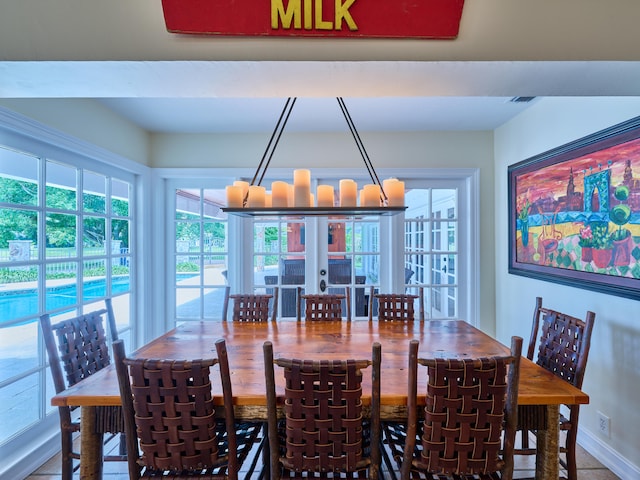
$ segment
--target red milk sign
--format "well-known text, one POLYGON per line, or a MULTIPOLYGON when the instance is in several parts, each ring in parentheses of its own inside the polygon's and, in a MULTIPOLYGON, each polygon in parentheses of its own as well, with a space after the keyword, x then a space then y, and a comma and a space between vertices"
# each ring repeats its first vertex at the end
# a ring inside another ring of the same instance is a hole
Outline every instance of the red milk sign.
POLYGON ((410 38, 450 39, 457 38, 464 0, 162 0, 167 30, 174 33, 208 35, 253 36, 359 37, 410 38))

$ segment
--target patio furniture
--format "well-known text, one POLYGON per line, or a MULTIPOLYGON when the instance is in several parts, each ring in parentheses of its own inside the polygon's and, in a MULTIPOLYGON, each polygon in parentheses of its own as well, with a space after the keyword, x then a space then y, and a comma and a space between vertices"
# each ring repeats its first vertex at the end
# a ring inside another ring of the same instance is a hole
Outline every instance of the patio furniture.
POLYGON ((272 342, 268 341, 263 344, 267 393, 267 409, 269 432, 271 479, 276 480, 283 478, 313 478, 315 474, 336 474, 332 478, 378 478, 380 465, 380 381, 381 343, 373 343, 372 358, 363 360, 307 360, 280 358, 274 359, 272 342), (278 415, 274 365, 282 368, 285 381, 284 409, 283 420, 278 415), (363 371, 371 366, 371 402, 368 419, 363 408, 362 395, 362 383, 363 371))

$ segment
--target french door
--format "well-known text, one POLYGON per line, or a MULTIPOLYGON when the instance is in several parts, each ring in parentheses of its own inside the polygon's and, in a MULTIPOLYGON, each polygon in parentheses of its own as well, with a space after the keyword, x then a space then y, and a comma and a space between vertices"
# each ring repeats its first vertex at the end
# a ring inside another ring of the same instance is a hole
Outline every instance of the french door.
MULTIPOLYGON (((309 293, 343 293, 347 288, 352 295, 351 316, 367 316, 367 293, 370 287, 379 288, 381 280, 380 275, 381 256, 380 245, 381 231, 388 230, 389 219, 384 217, 342 218, 309 217, 301 218, 243 220, 251 223, 249 236, 254 239, 251 272, 244 280, 253 278, 252 289, 270 292, 277 285, 280 291, 279 308, 281 317, 296 317, 296 300, 298 287, 309 293)), ((250 288, 247 282, 242 288, 250 288)), ((390 257, 390 251, 383 256, 390 257)))
MULTIPOLYGON (((277 285, 279 292, 278 317, 293 318, 297 312, 297 289, 302 288, 305 293, 342 293, 346 287, 350 289, 353 318, 367 317, 370 292, 423 294, 425 318, 462 318, 473 324, 476 320, 478 284, 472 280, 477 273, 479 239, 474 236, 477 214, 471 206, 478 204, 473 171, 456 176, 451 174, 442 179, 416 177, 405 179, 407 212, 396 216, 368 217, 301 217, 293 218, 228 216, 218 208, 224 205, 224 183, 191 189, 187 178, 174 183, 169 195, 175 200, 169 233, 174 242, 169 263, 173 270, 168 277, 174 279, 168 286, 168 299, 176 299, 173 309, 176 321, 219 320, 224 287, 230 286, 232 292, 272 292, 277 285)), ((203 184, 203 179, 192 180, 194 186, 203 184)))

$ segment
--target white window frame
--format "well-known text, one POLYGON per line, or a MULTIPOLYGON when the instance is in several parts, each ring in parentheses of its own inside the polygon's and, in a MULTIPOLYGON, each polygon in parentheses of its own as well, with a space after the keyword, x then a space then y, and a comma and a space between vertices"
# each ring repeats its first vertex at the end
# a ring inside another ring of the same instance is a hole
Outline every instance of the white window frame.
MULTIPOLYGON (((148 280, 145 276, 143 267, 144 261, 140 242, 141 236, 137 233, 144 230, 148 223, 142 221, 143 196, 150 179, 150 169, 106 150, 53 129, 0 106, 0 144, 41 158, 80 168, 128 182, 132 185, 130 239, 132 250, 131 261, 133 266, 132 271, 138 272, 138 276, 132 276, 130 281, 131 295, 130 327, 132 344, 137 345, 141 341, 139 333, 145 329, 136 319, 145 318, 144 313, 145 304, 136 293, 144 290, 140 287, 148 280)), ((13 478, 24 478, 59 450, 59 422, 56 410, 51 410, 47 415, 41 415, 41 420, 12 438, 9 442, 0 447, 0 457, 15 460, 0 466, 0 477, 13 478)), ((40 345, 39 355, 46 359, 45 345, 40 345)), ((43 381, 48 372, 42 370, 43 381)), ((39 204, 38 209, 44 211, 44 206, 39 204)), ((42 413, 50 409, 46 405, 42 413)), ((46 261, 42 257, 39 262, 46 261)), ((40 286, 45 283, 41 279, 40 286)))
MULTIPOLYGON (((457 188, 459 193, 458 204, 459 221, 458 244, 458 289, 459 297, 457 317, 475 326, 479 324, 479 247, 480 243, 479 222, 479 169, 381 169, 377 172, 380 178, 397 177, 405 180, 407 188, 457 188)), ((162 218, 158 218, 158 225, 173 225, 175 212, 175 188, 222 188, 240 178, 251 178, 253 171, 246 169, 197 169, 193 170, 159 169, 156 174, 164 181, 165 208, 162 218)), ((381 289, 392 292, 404 285, 404 276, 401 270, 390 272, 389 265, 404 264, 404 234, 403 215, 398 215, 381 222, 380 231, 381 245, 389 245, 389 262, 381 260, 381 289)), ((164 298, 158 300, 167 305, 167 314, 157 318, 166 318, 168 323, 163 328, 171 327, 176 323, 171 312, 175 313, 175 295, 173 289, 175 270, 173 259, 174 246, 173 229, 168 228, 164 237, 167 246, 163 260, 167 274, 164 288, 157 288, 164 298)), ((247 291, 253 287, 252 255, 241 255, 229 247, 229 271, 240 272, 230 284, 232 291, 247 291)), ((230 238, 240 238, 245 252, 253 252, 252 229, 252 219, 230 216, 228 232, 230 238)), ((361 171, 349 169, 316 169, 311 174, 319 181, 323 178, 355 178, 364 182, 361 171)), ((290 178, 290 171, 285 169, 274 169, 269 178, 263 181, 263 185, 270 185, 272 178, 290 178)), ((307 235, 314 234, 308 230, 307 235)))

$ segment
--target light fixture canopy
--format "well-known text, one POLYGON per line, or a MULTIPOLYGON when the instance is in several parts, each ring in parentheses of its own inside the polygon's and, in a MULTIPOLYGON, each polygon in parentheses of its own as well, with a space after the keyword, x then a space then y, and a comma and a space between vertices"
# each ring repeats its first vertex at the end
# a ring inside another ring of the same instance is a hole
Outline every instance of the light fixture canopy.
POLYGON ((310 172, 306 170, 294 170, 294 185, 283 197, 279 187, 276 193, 275 181, 272 185, 273 197, 270 202, 266 200, 265 190, 262 183, 274 153, 298 97, 289 97, 286 102, 251 182, 235 182, 236 186, 227 186, 227 198, 228 206, 221 209, 228 214, 248 217, 257 216, 278 216, 295 217, 318 216, 370 216, 395 215, 404 211, 404 183, 396 179, 389 179, 381 182, 364 146, 342 97, 336 97, 337 101, 360 153, 372 183, 366 186, 360 193, 360 205, 358 206, 357 184, 352 180, 340 180, 340 206, 335 206, 333 187, 327 186, 330 190, 318 191, 318 206, 313 206, 314 198, 310 191, 310 172))

